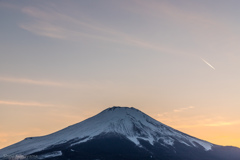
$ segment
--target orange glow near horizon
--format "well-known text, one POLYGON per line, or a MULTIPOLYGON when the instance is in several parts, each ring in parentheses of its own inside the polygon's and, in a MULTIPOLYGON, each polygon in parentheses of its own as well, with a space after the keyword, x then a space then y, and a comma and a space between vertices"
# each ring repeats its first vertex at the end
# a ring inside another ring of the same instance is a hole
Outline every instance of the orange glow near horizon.
MULTIPOLYGON (((240 127, 240 122, 223 122, 222 118, 216 117, 211 119, 209 118, 203 119, 204 116, 188 117, 181 117, 180 113, 189 112, 196 107, 190 106, 188 107, 176 109, 168 113, 149 115, 155 119, 173 128, 197 138, 219 145, 240 147, 240 139, 239 137, 240 131, 236 129, 240 127)), ((84 116, 80 116, 75 113, 72 113, 65 110, 64 112, 60 112, 54 113, 52 112, 47 114, 48 118, 44 119, 41 119, 44 125, 40 124, 39 128, 33 127, 26 124, 19 125, 19 127, 11 130, 10 132, 0 132, 0 149, 20 141, 28 137, 40 136, 47 135, 54 132, 81 121, 95 115, 100 111, 96 112, 92 111, 84 113, 84 116)), ((148 113, 153 111, 146 111, 148 113)), ((33 118, 32 116, 28 118, 33 118)))
POLYGON ((237 130, 238 129, 235 129, 240 127, 240 124, 230 125, 226 126, 225 124, 216 126, 199 126, 201 125, 193 126, 180 126, 172 124, 173 125, 167 124, 173 128, 190 135, 197 138, 210 142, 217 145, 230 146, 240 147, 240 140, 239 135, 240 131, 236 132, 237 130))

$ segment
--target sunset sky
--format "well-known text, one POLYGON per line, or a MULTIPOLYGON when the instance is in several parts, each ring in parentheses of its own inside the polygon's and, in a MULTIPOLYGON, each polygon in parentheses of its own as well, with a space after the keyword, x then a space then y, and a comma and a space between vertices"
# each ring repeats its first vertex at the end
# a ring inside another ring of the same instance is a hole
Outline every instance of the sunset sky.
POLYGON ((132 0, 81 0, 43 0, 39 1, 25 0, 0 0, 0 7, 0 47, 0 149, 28 137, 39 136, 49 134, 90 117, 109 107, 116 106, 127 106, 136 108, 167 125, 198 138, 220 145, 231 145, 240 147, 240 21, 240 0, 132 0))

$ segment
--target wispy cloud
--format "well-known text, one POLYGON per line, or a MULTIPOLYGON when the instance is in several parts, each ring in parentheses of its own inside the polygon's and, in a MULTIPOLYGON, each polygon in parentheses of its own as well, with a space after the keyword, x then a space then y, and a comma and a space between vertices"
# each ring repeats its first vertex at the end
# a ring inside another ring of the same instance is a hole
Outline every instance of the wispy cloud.
POLYGON ((140 0, 134 0, 135 3, 138 7, 125 6, 131 11, 141 14, 147 14, 151 16, 161 18, 166 17, 176 22, 181 23, 184 25, 189 24, 198 26, 198 28, 208 27, 214 25, 219 25, 217 21, 210 18, 210 16, 205 13, 194 12, 192 11, 190 12, 171 3, 172 2, 162 1, 158 1, 152 0, 148 1, 140 0))
POLYGON ((175 112, 183 112, 183 111, 195 108, 194 106, 188 106, 190 107, 186 107, 173 110, 175 112))
MULTIPOLYGON (((19 26, 23 29, 38 35, 56 39, 73 40, 77 40, 85 38, 107 41, 114 43, 119 43, 127 45, 135 46, 141 48, 149 49, 160 53, 167 54, 172 54, 192 56, 196 54, 188 51, 184 51, 179 49, 173 49, 173 47, 167 46, 159 43, 155 44, 145 39, 137 37, 98 23, 94 19, 90 19, 83 13, 78 13, 81 15, 85 15, 77 18, 67 13, 66 10, 57 10, 58 6, 53 5, 49 5, 49 7, 35 8, 37 7, 26 6, 20 10, 31 18, 29 22, 20 23, 19 26)), ((179 23, 190 25, 194 24, 193 28, 197 28, 201 29, 206 28, 212 30, 217 28, 212 26, 224 26, 215 20, 204 14, 194 13, 184 10, 175 6, 170 3, 154 1, 148 2, 143 1, 139 1, 133 1, 133 3, 139 7, 134 7, 125 4, 121 6, 127 8, 133 12, 138 12, 142 14, 146 12, 151 16, 160 16, 171 17, 175 21, 179 23)), ((215 70, 213 66, 205 60, 201 58, 203 62, 215 70)), ((194 31, 194 33, 199 33, 199 31, 194 31)), ((201 36, 202 34, 198 34, 201 36)))
POLYGON ((69 40, 78 40, 82 38, 88 38, 92 39, 108 41, 114 43, 119 43, 148 49, 161 52, 161 53, 174 54, 189 55, 193 54, 182 51, 176 50, 166 46, 162 46, 161 44, 153 44, 153 43, 126 33, 117 30, 110 27, 105 26, 88 19, 77 19, 62 12, 55 11, 53 10, 41 9, 33 7, 26 7, 22 9, 22 12, 34 19, 28 23, 23 23, 18 26, 28 31, 38 35, 53 38, 69 40), (72 26, 75 26, 73 30, 72 26))
MULTIPOLYGON (((100 24, 95 21, 91 19, 86 18, 86 16, 80 18, 76 18, 67 14, 63 11, 58 11, 53 9, 30 7, 24 7, 22 10, 23 13, 33 18, 27 23, 23 23, 18 25, 23 29, 38 35, 47 37, 52 38, 68 40, 77 40, 84 38, 106 41, 113 43, 119 43, 134 46, 139 48, 143 48, 158 52, 164 54, 171 54, 189 56, 195 57, 195 54, 187 51, 185 51, 168 46, 160 44, 155 44, 151 42, 141 38, 123 32, 104 25, 100 24)), ((202 25, 208 25, 212 26, 215 22, 208 18, 201 15, 195 14, 191 14, 176 7, 172 5, 165 3, 159 3, 154 1, 151 3, 147 3, 143 1, 135 1, 135 3, 150 10, 157 13, 162 12, 165 16, 169 16, 176 21, 185 21, 184 23, 192 24, 192 21, 196 22, 197 26, 202 25)), ((215 70, 213 66, 205 60, 201 58, 202 61, 215 70)), ((155 15, 161 15, 160 13, 155 15)))
POLYGON ((190 115, 186 117, 183 117, 181 114, 186 111, 190 109, 192 109, 192 107, 188 107, 184 108, 180 108, 169 112, 165 112, 161 114, 157 114, 158 118, 157 119, 162 122, 173 127, 177 129, 189 128, 206 127, 217 127, 228 126, 239 125, 240 123, 240 121, 238 120, 232 120, 225 117, 214 115, 190 115))
MULTIPOLYGON (((188 120, 194 121, 195 124, 190 124, 182 125, 180 124, 174 125, 174 127, 179 129, 184 128, 189 128, 204 127, 215 127, 230 126, 236 125, 240 124, 240 121, 217 121, 209 123, 206 123, 204 119, 200 120, 202 121, 198 121, 192 120, 190 117, 188 120)), ((214 117, 213 119, 215 119, 214 117)))
MULTIPOLYGON (((132 12, 141 16, 147 16, 150 18, 155 18, 157 21, 166 20, 167 22, 174 23, 177 25, 183 27, 181 28, 190 34, 184 38, 184 40, 189 39, 187 38, 192 37, 191 41, 195 41, 200 44, 205 44, 205 51, 210 49, 209 44, 210 42, 213 46, 217 45, 214 49, 219 48, 219 43, 216 44, 215 42, 221 42, 225 51, 221 50, 222 54, 227 54, 229 57, 229 52, 234 48, 235 50, 239 50, 239 46, 235 42, 239 41, 239 36, 236 36, 236 34, 232 28, 231 24, 225 22, 214 14, 211 14, 211 12, 202 12, 198 10, 195 11, 188 8, 199 8, 199 3, 194 2, 190 4, 183 2, 184 6, 177 5, 177 3, 168 1, 160 1, 152 0, 148 1, 142 0, 133 0, 135 5, 122 5, 130 12, 132 12), (210 41, 206 41, 206 36, 207 38, 210 41)), ((215 71, 215 67, 205 60, 201 58, 203 62, 210 66, 215 71)), ((203 54, 195 50, 192 54, 187 53, 190 55, 203 54)))
POLYGON ((204 126, 217 127, 224 126, 228 126, 240 124, 240 121, 219 121, 217 122, 204 124, 204 126))
POLYGON ((192 109, 196 108, 194 107, 196 106, 187 106, 189 107, 184 107, 175 109, 171 111, 162 113, 161 114, 157 114, 158 117, 167 117, 171 115, 186 111, 192 109))
POLYGON ((0 82, 12 83, 28 85, 44 86, 49 87, 56 87, 66 89, 89 89, 93 90, 100 89, 104 89, 107 87, 113 87, 115 84, 113 82, 109 81, 94 81, 80 82, 74 83, 76 82, 65 82, 55 81, 43 80, 39 80, 27 78, 6 77, 5 77, 0 77, 0 82))
POLYGON ((22 102, 12 101, 8 101, 0 100, 0 106, 1 104, 4 105, 9 105, 24 106, 30 106, 45 107, 53 107, 56 105, 50 104, 48 104, 36 102, 22 102))
POLYGON ((20 27, 24 29, 34 33, 42 36, 46 36, 52 38, 68 39, 73 40, 77 38, 84 37, 94 38, 98 39, 102 39, 115 42, 118 37, 119 39, 119 36, 126 36, 122 34, 124 33, 118 32, 110 28, 104 27, 98 24, 94 23, 90 23, 85 21, 81 19, 77 19, 73 17, 69 16, 63 12, 59 12, 52 10, 46 10, 48 9, 43 10, 33 7, 26 7, 22 9, 22 12, 31 17, 34 18, 33 20, 28 23, 20 24, 20 27), (79 26, 74 29, 71 28, 72 25, 77 26, 79 26), (114 38, 111 36, 115 36, 114 38))
POLYGON ((202 58, 201 59, 201 60, 214 70, 216 69, 208 62, 202 58))
MULTIPOLYGON (((46 2, 50 5, 46 5, 43 7, 39 6, 35 7, 31 6, 17 7, 26 15, 30 17, 29 22, 23 22, 19 24, 21 28, 37 35, 51 38, 77 41, 84 38, 107 41, 114 43, 119 43, 157 51, 164 54, 174 54, 192 56, 198 54, 182 49, 175 49, 170 45, 165 45, 158 43, 154 43, 146 39, 132 35, 121 30, 115 29, 105 24, 104 25, 95 20, 94 18, 91 19, 83 12, 77 10, 79 17, 75 18, 76 16, 69 14, 72 13, 59 7, 63 6, 63 3, 58 5, 46 2)), ((196 40, 205 41, 206 35, 208 32, 209 37, 215 39, 224 32, 224 37, 232 39, 233 34, 228 32, 232 30, 226 24, 216 19, 213 15, 208 15, 211 13, 199 12, 195 12, 191 10, 185 10, 184 8, 180 7, 173 3, 165 1, 154 1, 132 0, 131 3, 118 2, 118 7, 122 7, 123 11, 138 13, 158 21, 162 18, 175 22, 184 26, 188 33, 191 30, 190 36, 196 40)), ((203 59, 201 60, 215 70, 215 68, 210 63, 203 59)), ((192 3, 193 7, 198 4, 192 3)))
POLYGON ((28 84, 38 85, 49 86, 59 86, 63 87, 68 85, 68 84, 57 82, 42 80, 36 80, 24 78, 20 78, 6 77, 0 77, 0 81, 5 82, 21 83, 28 84))
POLYGON ((48 23, 41 22, 37 22, 33 24, 21 24, 20 26, 21 28, 36 34, 39 35, 48 37, 53 38, 60 39, 64 39, 66 38, 64 34, 64 29, 53 25, 48 23))

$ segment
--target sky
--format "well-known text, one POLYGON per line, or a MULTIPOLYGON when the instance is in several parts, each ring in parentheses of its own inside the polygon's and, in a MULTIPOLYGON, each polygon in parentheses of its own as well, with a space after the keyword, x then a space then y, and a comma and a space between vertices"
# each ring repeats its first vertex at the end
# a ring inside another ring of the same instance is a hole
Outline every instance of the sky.
POLYGON ((0 0, 0 7, 0 116, 0 149, 28 137, 46 135, 81 121, 92 116, 109 107, 116 106, 122 106, 135 107, 159 121, 176 129, 193 136, 220 145, 240 146, 240 107, 240 69, 240 29, 240 1, 236 0, 180 0, 104 0, 98 1, 90 0, 86 1, 70 0, 35 1, 29 0, 0 0))

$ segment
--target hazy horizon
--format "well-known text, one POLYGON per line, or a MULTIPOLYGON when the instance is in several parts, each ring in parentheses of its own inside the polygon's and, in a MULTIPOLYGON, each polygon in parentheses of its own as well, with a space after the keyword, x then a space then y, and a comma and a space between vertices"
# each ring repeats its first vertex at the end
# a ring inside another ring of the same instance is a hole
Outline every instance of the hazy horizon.
POLYGON ((1 33, 0 68, 0 149, 28 137, 45 135, 54 132, 92 116, 109 107, 116 106, 126 106, 136 108, 165 124, 190 135, 219 145, 228 145, 240 147, 240 120, 239 116, 240 76, 239 72, 240 64, 240 47, 238 43, 240 39, 239 1, 233 0, 226 1, 222 0, 205 0, 199 1, 183 0, 179 1, 175 0, 130 0, 114 1, 110 0, 96 1, 55 0, 51 1, 44 0, 40 1, 23 0, 21 1, 9 0, 0 2, 1 33))

